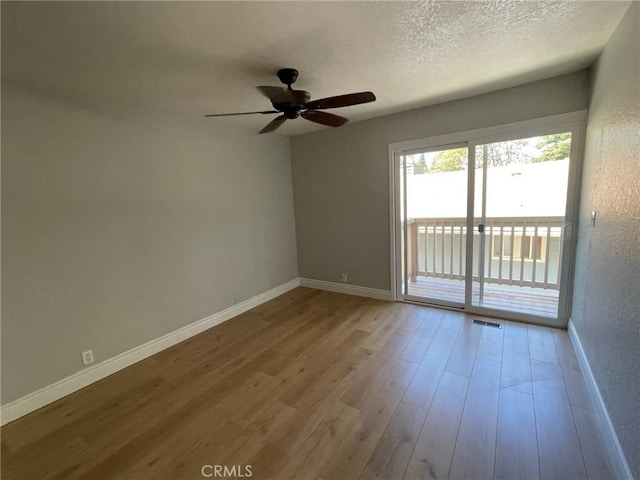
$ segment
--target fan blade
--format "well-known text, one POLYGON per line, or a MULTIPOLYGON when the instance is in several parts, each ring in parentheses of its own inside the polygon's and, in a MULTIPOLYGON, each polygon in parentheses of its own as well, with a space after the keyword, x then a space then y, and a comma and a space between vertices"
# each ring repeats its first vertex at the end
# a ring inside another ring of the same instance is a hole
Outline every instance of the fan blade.
POLYGON ((250 112, 236 113, 214 114, 206 114, 203 116, 208 117, 213 117, 234 116, 242 115, 259 114, 268 114, 279 113, 278 111, 274 110, 271 110, 267 111, 260 111, 250 112))
POLYGON ((262 129, 259 133, 260 134, 268 133, 273 131, 280 127, 286 120, 287 119, 285 115, 281 115, 273 120, 262 129))
POLYGON ((312 109, 325 109, 336 108, 354 105, 371 102, 376 100, 375 95, 371 92, 361 92, 342 95, 315 100, 310 102, 305 105, 305 108, 312 109))
POLYGON ((313 122, 333 127, 338 127, 343 125, 348 122, 347 118, 343 117, 333 114, 319 111, 312 110, 300 113, 302 117, 313 122))
POLYGON ((301 90, 295 90, 287 88, 264 86, 255 87, 274 104, 283 103, 303 106, 302 105, 309 101, 310 97, 308 92, 301 90))
POLYGON ((257 89, 259 91, 270 100, 272 101, 277 98, 284 94, 287 90, 286 88, 269 86, 258 86, 257 89))

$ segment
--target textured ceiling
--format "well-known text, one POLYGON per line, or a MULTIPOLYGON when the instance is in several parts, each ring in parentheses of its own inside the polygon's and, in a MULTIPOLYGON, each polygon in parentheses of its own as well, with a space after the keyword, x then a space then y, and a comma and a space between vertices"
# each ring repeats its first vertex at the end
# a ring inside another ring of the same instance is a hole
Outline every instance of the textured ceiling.
MULTIPOLYGON (((269 109, 269 102, 253 88, 258 85, 279 85, 275 71, 287 65, 301 70, 295 87, 309 91, 314 98, 371 89, 379 98, 375 103, 333 110, 355 121, 512 86, 574 71, 591 64, 629 6, 629 2, 488 1, 342 2, 2 2, 2 80, 20 83, 88 105, 104 105, 124 111, 146 109, 200 118, 204 114, 269 109)), ((273 117, 259 116, 204 119, 200 121, 258 130, 273 117)), ((325 127, 300 119, 288 122, 277 132, 291 136, 325 127)))

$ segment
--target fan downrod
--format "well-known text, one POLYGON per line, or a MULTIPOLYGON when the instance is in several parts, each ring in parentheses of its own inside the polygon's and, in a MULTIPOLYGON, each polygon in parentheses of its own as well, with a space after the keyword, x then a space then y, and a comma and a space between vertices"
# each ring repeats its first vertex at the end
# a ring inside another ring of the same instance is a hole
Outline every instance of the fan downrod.
POLYGON ((291 68, 285 68, 278 70, 277 75, 281 82, 289 87, 297 80, 298 74, 298 70, 291 68))

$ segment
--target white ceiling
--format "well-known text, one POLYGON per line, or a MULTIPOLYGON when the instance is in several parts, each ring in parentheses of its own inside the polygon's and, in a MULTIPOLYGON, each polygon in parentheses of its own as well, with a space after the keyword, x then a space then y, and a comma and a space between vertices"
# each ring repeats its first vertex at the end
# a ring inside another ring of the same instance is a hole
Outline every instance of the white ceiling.
MULTIPOLYGON (((279 85, 275 72, 286 65, 301 70, 295 87, 311 92, 312 99, 365 90, 372 90, 379 98, 375 103, 332 110, 355 121, 503 88, 578 70, 592 63, 631 2, 490 0, 492 1, 330 2, 2 2, 2 79, 20 83, 81 102, 108 104, 110 108, 149 109, 200 118, 205 114, 269 109, 269 102, 253 88, 258 85, 279 85)), ((203 122, 258 130, 274 117, 258 116, 202 119, 203 122)), ((300 119, 287 122, 277 133, 294 135, 326 127, 300 119)))

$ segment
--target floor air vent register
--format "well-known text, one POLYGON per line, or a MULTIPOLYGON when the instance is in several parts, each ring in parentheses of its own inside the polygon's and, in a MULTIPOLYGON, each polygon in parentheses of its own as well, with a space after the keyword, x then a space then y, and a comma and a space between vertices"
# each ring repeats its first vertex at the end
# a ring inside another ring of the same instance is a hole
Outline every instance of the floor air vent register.
POLYGON ((476 319, 474 319, 473 322, 474 324, 478 324, 482 326, 487 326, 495 328, 501 328, 501 324, 487 321, 476 319))

